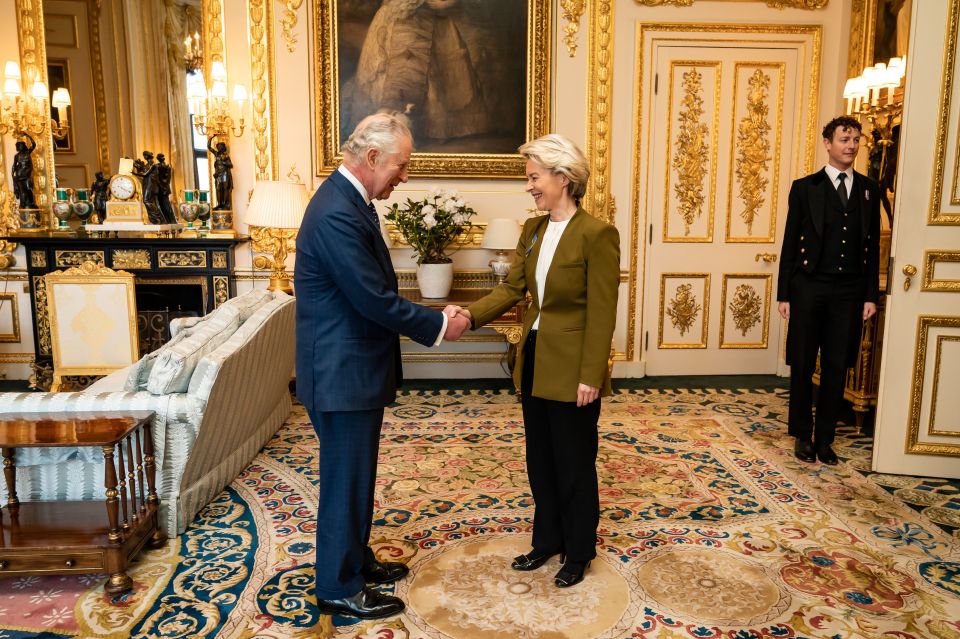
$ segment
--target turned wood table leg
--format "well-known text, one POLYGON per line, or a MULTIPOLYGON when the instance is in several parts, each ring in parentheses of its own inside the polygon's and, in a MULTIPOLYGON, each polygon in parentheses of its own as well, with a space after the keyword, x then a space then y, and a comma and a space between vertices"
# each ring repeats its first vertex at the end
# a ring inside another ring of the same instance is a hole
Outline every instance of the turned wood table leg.
POLYGON ((119 527, 119 501, 117 487, 117 476, 113 458, 114 456, 114 445, 102 446, 104 458, 105 472, 106 506, 109 523, 108 540, 113 543, 120 543, 122 539, 119 527))
POLYGON ((16 471, 14 455, 15 455, 15 448, 7 447, 2 451, 3 461, 4 476, 8 494, 7 507, 13 514, 17 511, 19 504, 19 500, 16 493, 16 471))
POLYGON ((155 509, 153 516, 156 523, 156 530, 147 546, 154 549, 164 546, 167 540, 167 536, 160 526, 159 515, 159 500, 156 493, 155 480, 155 461, 151 425, 148 423, 143 426, 144 440, 144 468, 148 488, 147 501, 148 507, 151 506, 155 509))

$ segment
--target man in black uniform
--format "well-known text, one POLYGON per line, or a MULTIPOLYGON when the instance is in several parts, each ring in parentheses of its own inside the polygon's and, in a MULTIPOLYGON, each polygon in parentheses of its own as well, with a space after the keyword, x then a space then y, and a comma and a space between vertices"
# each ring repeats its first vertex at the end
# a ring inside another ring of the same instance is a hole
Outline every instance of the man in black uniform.
POLYGON ((831 447, 842 402, 847 368, 855 363, 859 346, 862 324, 876 313, 879 296, 879 264, 880 194, 875 182, 851 168, 859 150, 862 125, 854 118, 843 116, 831 120, 823 129, 823 143, 828 155, 828 164, 818 172, 795 181, 791 187, 778 280, 779 313, 788 321, 787 362, 791 367, 788 433, 796 438, 795 456, 803 461, 836 464, 838 459, 831 447), (820 385, 815 424, 812 407, 812 375, 820 352, 820 385))

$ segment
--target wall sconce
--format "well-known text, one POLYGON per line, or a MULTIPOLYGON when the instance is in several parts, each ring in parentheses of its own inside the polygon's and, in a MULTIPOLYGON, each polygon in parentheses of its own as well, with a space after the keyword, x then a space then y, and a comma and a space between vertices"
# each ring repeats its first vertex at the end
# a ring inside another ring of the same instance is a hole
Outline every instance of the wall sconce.
POLYGON ((54 92, 52 105, 58 109, 59 122, 49 116, 48 102, 51 98, 46 84, 38 80, 31 83, 29 95, 24 95, 19 64, 11 60, 5 63, 3 93, 0 103, 0 134, 11 133, 15 138, 24 133, 38 136, 44 133, 49 123, 51 135, 60 141, 66 137, 69 127, 67 109, 71 104, 70 96, 67 88, 59 88, 54 92))
POLYGON ((508 256, 508 252, 516 249, 522 228, 515 219, 497 218, 489 221, 481 243, 481 248, 492 249, 496 251, 496 257, 488 263, 497 278, 497 284, 502 283, 509 273, 512 260, 508 256))
POLYGON ((233 101, 236 105, 237 120, 233 119, 230 102, 227 97, 227 76, 224 64, 220 61, 213 61, 210 71, 211 83, 205 92, 199 83, 191 85, 188 96, 192 111, 194 127, 199 134, 209 138, 218 137, 228 137, 231 133, 236 137, 242 136, 244 129, 244 109, 248 96, 245 86, 241 84, 234 85, 233 101))
POLYGON ((188 73, 193 73, 201 70, 203 65, 203 58, 202 43, 198 32, 195 32, 192 36, 188 35, 184 41, 184 62, 185 68, 188 73))
POLYGON ((272 274, 268 289, 272 291, 279 290, 289 294, 293 293, 290 281, 290 277, 285 268, 286 256, 295 249, 295 239, 306 208, 310 198, 304 185, 300 183, 275 181, 256 181, 245 220, 251 227, 251 235, 254 251, 272 253, 272 259, 261 255, 254 258, 254 266, 261 269, 272 268, 272 274))

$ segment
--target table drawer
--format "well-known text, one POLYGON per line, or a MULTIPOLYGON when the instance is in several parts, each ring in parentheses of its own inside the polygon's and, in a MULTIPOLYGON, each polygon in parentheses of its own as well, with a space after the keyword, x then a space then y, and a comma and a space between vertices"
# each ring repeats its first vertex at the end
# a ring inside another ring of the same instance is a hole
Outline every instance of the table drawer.
POLYGON ((56 572, 74 571, 81 572, 95 572, 105 570, 104 553, 99 551, 45 551, 35 554, 13 554, 0 552, 0 577, 6 574, 18 573, 26 571, 36 574, 47 571, 56 572))

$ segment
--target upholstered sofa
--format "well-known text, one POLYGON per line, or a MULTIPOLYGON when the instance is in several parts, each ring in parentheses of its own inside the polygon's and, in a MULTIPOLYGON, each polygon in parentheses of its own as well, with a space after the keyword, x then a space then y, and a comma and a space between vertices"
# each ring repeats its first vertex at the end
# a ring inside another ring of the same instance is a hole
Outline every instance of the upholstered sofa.
MULTIPOLYGON (((295 355, 295 299, 285 294, 255 290, 232 299, 204 317, 175 320, 171 325, 172 340, 131 366, 102 379, 82 392, 38 393, 0 393, 0 413, 147 410, 155 411, 153 426, 161 523, 170 537, 182 533, 198 511, 234 479, 276 431, 292 409, 288 386, 295 355)), ((24 449, 16 453, 18 497, 22 500, 95 499, 104 497, 102 451, 92 447, 24 449)), ((6 503, 6 486, 1 486, 0 497, 6 503)))

